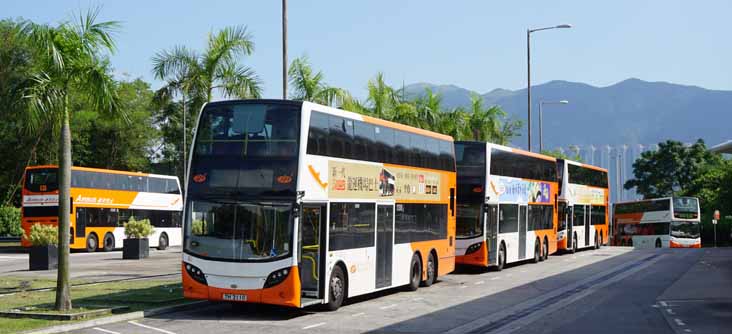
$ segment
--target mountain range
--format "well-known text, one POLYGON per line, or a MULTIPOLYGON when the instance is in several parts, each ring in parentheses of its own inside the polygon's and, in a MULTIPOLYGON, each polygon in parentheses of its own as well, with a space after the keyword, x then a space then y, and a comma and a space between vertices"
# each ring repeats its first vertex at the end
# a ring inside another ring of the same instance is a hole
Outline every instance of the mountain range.
MULTIPOLYGON (((732 91, 712 90, 699 87, 662 82, 652 82, 631 78, 606 87, 597 87, 582 83, 556 80, 532 87, 532 145, 537 151, 539 137, 539 101, 550 101, 569 100, 567 105, 544 104, 544 149, 551 149, 573 145, 587 146, 653 144, 670 139, 686 142, 693 142, 700 138, 710 146, 732 138, 727 126, 732 125, 732 91)), ((418 97, 428 89, 441 95, 444 108, 469 107, 471 94, 480 94, 487 105, 497 105, 507 112, 510 118, 525 121, 521 136, 513 139, 512 146, 526 148, 526 118, 527 102, 526 89, 516 90, 498 89, 482 94, 453 85, 438 85, 426 83, 416 83, 405 86, 405 96, 418 97)))

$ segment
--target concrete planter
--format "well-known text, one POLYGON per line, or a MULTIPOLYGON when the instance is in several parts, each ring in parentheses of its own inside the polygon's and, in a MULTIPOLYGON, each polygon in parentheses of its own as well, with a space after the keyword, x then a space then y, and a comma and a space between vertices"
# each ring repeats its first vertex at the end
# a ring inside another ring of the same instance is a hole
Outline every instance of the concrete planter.
POLYGON ((56 245, 46 245, 44 246, 31 246, 29 254, 29 270, 33 271, 36 270, 48 270, 57 269, 58 265, 58 249, 56 245))
POLYGON ((141 259, 149 257, 149 238, 135 239, 128 239, 123 239, 123 259, 141 259))

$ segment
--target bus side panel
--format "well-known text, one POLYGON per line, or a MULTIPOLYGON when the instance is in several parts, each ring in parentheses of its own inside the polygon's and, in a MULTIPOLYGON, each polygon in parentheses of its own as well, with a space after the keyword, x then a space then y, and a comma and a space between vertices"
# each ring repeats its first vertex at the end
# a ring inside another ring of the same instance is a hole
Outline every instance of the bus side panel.
POLYGON ((345 265, 348 284, 348 296, 350 297, 372 292, 375 290, 375 275, 376 247, 369 247, 367 248, 362 248, 332 251, 329 252, 326 278, 329 278, 333 268, 339 261, 345 265))
POLYGON ((515 262, 521 260, 519 257, 519 232, 513 232, 511 233, 504 233, 499 236, 499 246, 502 241, 505 245, 506 249, 506 263, 510 263, 515 262))

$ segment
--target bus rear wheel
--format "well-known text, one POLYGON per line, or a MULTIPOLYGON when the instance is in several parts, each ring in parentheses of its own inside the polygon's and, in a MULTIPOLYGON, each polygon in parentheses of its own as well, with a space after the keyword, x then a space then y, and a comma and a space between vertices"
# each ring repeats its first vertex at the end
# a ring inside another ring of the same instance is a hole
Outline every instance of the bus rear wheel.
POLYGON ((430 253, 428 259, 426 269, 427 270, 426 275, 426 279, 422 282, 422 286, 424 287, 428 287, 432 285, 436 280, 437 272, 437 264, 435 259, 433 253, 430 253))
POLYGON ((595 247, 593 248, 598 249, 599 249, 600 244, 598 235, 596 233, 595 238, 595 247))
POLYGON ((499 249, 498 258, 498 263, 497 268, 496 266, 497 271, 501 271, 504 267, 506 260, 506 253, 505 246, 502 242, 499 249))
POLYGON ((340 265, 336 265, 333 269, 330 279, 329 284, 329 298, 328 302, 325 306, 327 310, 334 311, 338 309, 342 304, 345 299, 346 291, 346 282, 344 274, 342 269, 340 265))
POLYGON ((168 248, 169 244, 169 242, 168 237, 166 233, 162 233, 159 238, 158 246, 157 249, 160 250, 164 250, 168 248))
POLYGON ((541 248, 540 241, 537 239, 535 243, 535 247, 534 254, 533 263, 537 263, 540 261, 541 257, 540 252, 541 252, 541 248))
POLYGON ((573 237, 572 244, 571 253, 573 253, 574 254, 577 250, 577 236, 575 233, 573 237))
POLYGON ((548 251, 549 253, 549 248, 547 239, 545 238, 543 246, 544 246, 544 260, 548 260, 549 256, 548 251))
POLYGON ((87 236, 86 243, 86 251, 89 252, 94 252, 97 250, 98 246, 98 239, 96 235, 97 234, 92 233, 87 236))
POLYGON ((410 268, 410 279, 409 284, 406 288, 410 291, 416 291, 419 286, 421 281, 422 271, 421 263, 419 255, 415 253, 412 258, 410 268))
POLYGON ((104 238, 103 245, 103 252, 107 252, 111 251, 115 249, 115 241, 114 237, 111 233, 107 233, 104 238))
POLYGON ((656 248, 660 248, 662 247, 661 240, 657 238, 655 242, 655 246, 656 248))

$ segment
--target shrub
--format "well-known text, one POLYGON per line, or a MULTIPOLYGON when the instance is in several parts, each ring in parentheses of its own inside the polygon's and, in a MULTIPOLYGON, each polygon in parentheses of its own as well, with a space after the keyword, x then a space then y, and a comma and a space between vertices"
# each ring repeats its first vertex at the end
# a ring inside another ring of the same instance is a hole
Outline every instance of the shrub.
POLYGON ((21 209, 10 206, 4 206, 0 208, 0 236, 21 236, 23 233, 21 226, 21 209))
POLYGON ((129 221, 124 224, 124 231, 127 238, 134 239, 139 239, 146 238, 151 235, 154 231, 149 219, 136 220, 132 216, 129 221))
POLYGON ((204 221, 202 220, 197 219, 192 222, 192 231, 191 231, 193 235, 200 235, 204 234, 204 221))
POLYGON ((55 226, 36 223, 31 228, 29 236, 26 236, 26 239, 30 241, 33 246, 41 246, 54 245, 58 244, 58 228, 55 226))

